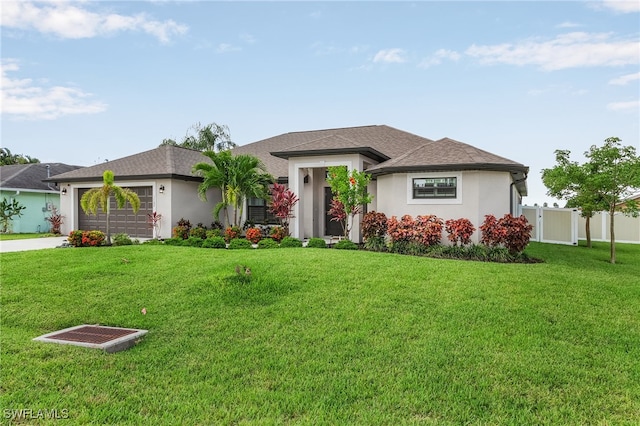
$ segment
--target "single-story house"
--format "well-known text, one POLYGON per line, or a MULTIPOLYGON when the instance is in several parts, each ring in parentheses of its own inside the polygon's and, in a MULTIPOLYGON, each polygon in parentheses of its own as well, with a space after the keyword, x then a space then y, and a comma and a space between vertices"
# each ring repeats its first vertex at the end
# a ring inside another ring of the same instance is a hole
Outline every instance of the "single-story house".
MULTIPOLYGON (((490 214, 500 217, 507 213, 518 214, 522 199, 527 193, 526 183, 528 166, 448 138, 435 141, 384 125, 367 126, 288 133, 234 148, 234 153, 252 154, 261 159, 271 174, 291 189, 300 199, 290 223, 290 232, 297 238, 323 237, 341 234, 341 228, 327 214, 332 194, 326 182, 327 167, 341 165, 373 175, 368 190, 374 197, 367 210, 383 212, 388 216, 435 214, 444 219, 468 218, 477 228, 483 221, 485 215, 490 214)), ((197 186, 201 179, 190 172, 195 162, 210 161, 199 152, 171 146, 162 146, 153 150, 53 177, 56 183, 68 188, 67 202, 61 204, 63 212, 72 218, 67 229, 95 229, 103 218, 86 217, 79 207, 79 198, 88 187, 101 185, 102 171, 109 169, 114 171, 117 184, 141 191, 144 209, 138 215, 124 214, 113 228, 137 237, 150 236, 150 230, 138 225, 129 227, 129 222, 140 223, 147 212, 156 211, 164 216, 160 237, 168 237, 179 218, 207 224, 212 221, 211 210, 221 197, 212 191, 205 206, 197 195, 197 186)), ((248 218, 258 223, 269 218, 264 200, 248 200, 245 211, 248 218)), ((356 241, 361 240, 359 222, 357 217, 350 238, 356 241)))
POLYGON ((30 163, 26 164, 6 165, 0 167, 0 200, 5 199, 9 202, 17 200, 20 205, 25 207, 20 217, 14 217, 11 222, 11 231, 15 233, 32 233, 49 232, 50 224, 46 220, 50 215, 54 208, 59 209, 60 189, 50 182, 42 182, 49 177, 80 168, 80 166, 70 165, 59 163, 30 163))

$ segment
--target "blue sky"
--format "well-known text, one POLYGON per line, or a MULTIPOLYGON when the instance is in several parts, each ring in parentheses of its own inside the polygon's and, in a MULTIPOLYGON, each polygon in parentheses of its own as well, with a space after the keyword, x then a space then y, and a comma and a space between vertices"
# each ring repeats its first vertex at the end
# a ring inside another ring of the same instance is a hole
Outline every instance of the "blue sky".
POLYGON ((640 150, 640 1, 504 2, 211 2, 201 1, 73 2, 1 1, 2 147, 49 162, 89 165, 155 148, 166 138, 180 140, 195 122, 227 124, 233 141, 241 145, 288 132, 363 125, 384 124, 432 139, 449 137, 530 166, 528 204, 552 202, 540 180, 540 170, 555 165, 554 149, 570 149, 575 160, 584 161, 583 152, 613 135, 640 150))

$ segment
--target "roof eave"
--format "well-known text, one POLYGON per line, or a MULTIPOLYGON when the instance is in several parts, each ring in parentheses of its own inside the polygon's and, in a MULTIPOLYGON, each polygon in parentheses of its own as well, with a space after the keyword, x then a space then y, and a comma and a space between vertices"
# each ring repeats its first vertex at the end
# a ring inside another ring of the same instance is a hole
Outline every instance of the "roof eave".
POLYGON ((384 154, 370 147, 356 147, 354 148, 336 148, 330 149, 308 150, 294 150, 270 152, 271 155, 278 158, 287 159, 294 157, 319 156, 349 154, 360 154, 372 159, 380 163, 388 160, 391 158, 384 154))
MULTIPOLYGON (((153 179, 151 180, 164 179, 173 179, 187 181, 192 181, 201 182, 204 178, 192 175, 170 174, 149 174, 147 175, 118 175, 116 178, 116 184, 118 181, 133 180, 137 181, 153 179)), ((63 182, 67 183, 80 182, 101 182, 103 179, 103 175, 98 176, 84 177, 73 177, 67 178, 55 176, 51 178, 43 180, 45 182, 53 182, 58 183, 63 182)))
POLYGON ((377 176, 395 173, 422 172, 457 171, 461 170, 466 171, 472 170, 493 171, 501 171, 513 173, 519 173, 527 175, 529 168, 523 165, 515 164, 476 163, 470 164, 449 164, 427 165, 393 166, 382 166, 368 172, 373 176, 377 176))

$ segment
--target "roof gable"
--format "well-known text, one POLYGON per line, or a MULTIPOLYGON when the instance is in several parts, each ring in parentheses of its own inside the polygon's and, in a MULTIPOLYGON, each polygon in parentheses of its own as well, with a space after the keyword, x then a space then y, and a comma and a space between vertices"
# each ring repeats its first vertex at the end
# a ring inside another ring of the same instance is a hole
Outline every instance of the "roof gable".
POLYGON ((322 149, 327 149, 326 153, 344 153, 345 149, 352 152, 369 151, 364 155, 380 155, 379 161, 388 158, 394 158, 429 141, 428 139, 384 125, 373 125, 367 126, 319 130, 287 133, 232 149, 234 153, 252 154, 260 158, 266 166, 270 173, 278 177, 286 177, 288 173, 288 163, 286 159, 272 155, 273 152, 284 156, 317 155, 322 153, 322 149))

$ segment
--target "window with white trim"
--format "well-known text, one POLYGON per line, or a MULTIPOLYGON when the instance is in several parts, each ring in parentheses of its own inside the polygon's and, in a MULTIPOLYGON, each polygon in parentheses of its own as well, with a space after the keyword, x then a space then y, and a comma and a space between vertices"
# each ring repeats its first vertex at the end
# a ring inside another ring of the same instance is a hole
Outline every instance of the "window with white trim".
POLYGON ((412 187, 413 199, 455 199, 457 196, 457 177, 435 177, 433 178, 412 178, 412 187))

